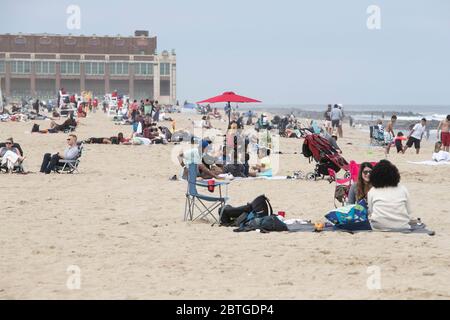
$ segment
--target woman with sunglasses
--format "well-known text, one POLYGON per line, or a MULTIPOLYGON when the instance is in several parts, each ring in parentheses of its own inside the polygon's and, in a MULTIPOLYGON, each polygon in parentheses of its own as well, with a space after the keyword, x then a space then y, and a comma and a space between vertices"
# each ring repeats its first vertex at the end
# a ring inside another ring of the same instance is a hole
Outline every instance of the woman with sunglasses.
POLYGON ((349 191, 348 199, 347 204, 355 204, 361 200, 367 200, 367 195, 372 186, 370 180, 370 175, 373 168, 372 164, 368 162, 363 162, 360 166, 357 182, 352 185, 349 191))
POLYGON ((8 138, 5 143, 5 147, 0 148, 0 151, 1 165, 7 167, 8 172, 12 173, 14 169, 14 167, 21 164, 25 159, 21 154, 19 149, 15 147, 14 148, 14 143, 12 138, 8 138))

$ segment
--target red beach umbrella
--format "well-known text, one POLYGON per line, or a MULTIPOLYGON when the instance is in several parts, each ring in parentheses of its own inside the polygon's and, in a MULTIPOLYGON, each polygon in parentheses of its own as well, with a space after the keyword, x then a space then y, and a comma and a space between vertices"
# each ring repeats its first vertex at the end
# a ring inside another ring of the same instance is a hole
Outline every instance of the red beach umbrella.
POLYGON ((198 104, 203 103, 216 103, 225 102, 232 103, 230 102, 241 103, 260 103, 261 101, 246 97, 238 95, 233 92, 229 91, 230 92, 225 92, 221 95, 197 102, 198 104))
POLYGON ((203 103, 216 103, 227 102, 228 104, 228 112, 227 110, 228 116, 228 121, 230 126, 231 105, 230 104, 231 102, 238 103, 260 103, 261 101, 246 97, 235 94, 234 92, 228 91, 229 92, 225 92, 221 95, 217 96, 201 101, 197 102, 198 104, 203 103))

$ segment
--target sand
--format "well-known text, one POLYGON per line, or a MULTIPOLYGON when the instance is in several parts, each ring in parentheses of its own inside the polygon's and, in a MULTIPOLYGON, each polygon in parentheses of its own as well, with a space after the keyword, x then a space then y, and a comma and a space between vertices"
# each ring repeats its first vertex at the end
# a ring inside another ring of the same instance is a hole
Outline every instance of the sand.
MULTIPOLYGON (((171 159, 172 146, 157 145, 149 146, 86 145, 79 169, 81 173, 72 175, 45 175, 38 173, 43 153, 64 150, 66 134, 30 134, 32 123, 0 123, 1 140, 11 136, 21 144, 27 157, 26 169, 35 172, 27 175, 0 175, 0 192, 2 203, 0 214, 0 299, 393 299, 450 299, 450 235, 449 166, 427 167, 406 162, 431 160, 432 144, 425 142, 420 156, 410 149, 407 155, 390 154, 389 159, 399 167, 403 183, 411 194, 415 217, 420 217, 437 234, 433 237, 423 234, 363 233, 353 235, 345 233, 235 233, 231 229, 200 222, 183 222, 186 183, 168 179, 181 170, 171 159), (66 285, 69 278, 68 266, 77 265, 81 272, 80 289, 66 285), (380 290, 367 287, 368 282, 373 265, 380 268, 380 290)), ((300 218, 318 221, 333 207, 333 184, 323 181, 282 180, 278 181, 235 181, 228 187, 232 205, 242 205, 261 194, 267 194, 275 211, 286 211, 287 218, 300 218)), ((345 138, 338 141, 347 160, 376 161, 385 157, 381 148, 369 149, 367 133, 345 127, 345 138)), ((120 131, 130 134, 130 127, 116 125, 101 112, 83 119, 76 133, 82 139, 94 136, 111 136, 120 131)), ((281 139, 281 150, 289 154, 280 155, 280 174, 291 174, 295 170, 309 171, 314 167, 303 156, 291 153, 300 149, 301 139, 281 139)), ((189 125, 186 115, 176 114, 178 129, 189 125)), ((38 121, 42 127, 48 127, 48 121, 38 121)), ((213 125, 225 126, 221 122, 213 121, 213 125)))

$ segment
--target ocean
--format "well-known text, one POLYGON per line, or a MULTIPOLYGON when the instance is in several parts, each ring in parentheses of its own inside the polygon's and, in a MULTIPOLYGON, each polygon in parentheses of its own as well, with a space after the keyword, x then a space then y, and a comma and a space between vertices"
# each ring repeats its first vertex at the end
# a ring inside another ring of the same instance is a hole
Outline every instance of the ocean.
MULTIPOLYGON (((424 117, 428 120, 442 121, 450 112, 450 106, 424 105, 343 105, 344 110, 345 112, 349 111, 355 120, 368 121, 375 120, 384 115, 384 119, 389 119, 392 114, 397 114, 399 120, 403 120, 407 121, 418 120, 424 117)), ((326 109, 327 105, 315 105, 293 104, 262 104, 258 105, 255 105, 255 109, 261 108, 269 110, 276 109, 314 111, 319 112, 326 109)), ((243 103, 240 107, 245 107, 243 103)))

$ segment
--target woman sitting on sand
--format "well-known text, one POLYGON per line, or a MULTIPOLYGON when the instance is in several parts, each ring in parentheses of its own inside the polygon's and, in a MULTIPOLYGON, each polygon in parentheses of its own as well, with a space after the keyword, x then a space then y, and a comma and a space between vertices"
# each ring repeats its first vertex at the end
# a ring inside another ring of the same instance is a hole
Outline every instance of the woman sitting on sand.
POLYGON ((372 164, 368 162, 365 162, 361 164, 358 176, 357 182, 351 185, 349 192, 347 204, 355 204, 364 199, 367 201, 367 195, 372 186, 370 182, 370 175, 373 168, 372 164))
POLYGON ((263 147, 258 150, 258 157, 259 163, 251 167, 249 174, 250 177, 255 177, 262 176, 271 177, 272 175, 272 169, 270 159, 270 149, 268 149, 264 147, 263 147))
POLYGON ((14 167, 21 164, 25 159, 21 154, 19 149, 15 147, 14 148, 14 143, 12 138, 8 138, 5 143, 5 147, 0 148, 0 151, 1 165, 4 166, 6 165, 8 172, 12 173, 14 169, 14 167))
POLYGON ((434 151, 432 156, 432 160, 437 162, 446 161, 450 161, 450 153, 445 151, 441 150, 442 146, 442 142, 438 141, 439 142, 436 142, 434 151))
POLYGON ((407 190, 404 186, 399 185, 400 179, 400 175, 397 167, 387 160, 381 160, 378 164, 374 166, 371 172, 370 179, 372 187, 368 193, 368 211, 370 224, 373 230, 386 231, 397 229, 411 229, 409 224, 411 213, 409 195, 407 190))

